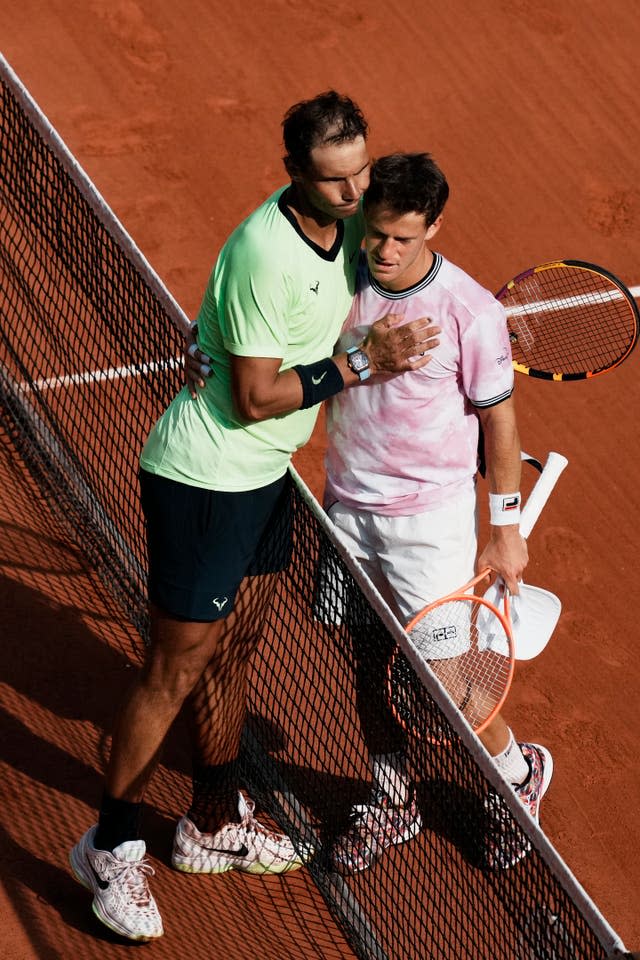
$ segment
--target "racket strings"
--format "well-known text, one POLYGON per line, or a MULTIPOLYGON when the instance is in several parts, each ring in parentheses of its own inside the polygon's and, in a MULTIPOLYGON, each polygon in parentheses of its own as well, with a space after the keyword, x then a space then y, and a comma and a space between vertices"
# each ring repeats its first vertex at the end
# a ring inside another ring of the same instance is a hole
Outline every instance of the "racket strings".
POLYGON ((561 264, 526 274, 512 282, 498 295, 507 313, 513 358, 518 365, 553 372, 575 374, 594 372, 614 366, 626 356, 634 344, 638 334, 635 308, 625 293, 611 278, 592 269, 561 264))
MULTIPOLYGON (((427 662, 469 724, 476 730, 482 729, 497 712, 507 695, 513 672, 512 643, 502 619, 489 604, 471 595, 439 603, 426 612, 410 629, 409 635, 420 656, 427 662)), ((419 736, 433 736, 433 731, 418 729, 419 721, 411 712, 415 698, 412 694, 413 684, 419 681, 410 677, 413 672, 406 658, 398 653, 392 665, 390 678, 391 700, 400 722, 419 736)))

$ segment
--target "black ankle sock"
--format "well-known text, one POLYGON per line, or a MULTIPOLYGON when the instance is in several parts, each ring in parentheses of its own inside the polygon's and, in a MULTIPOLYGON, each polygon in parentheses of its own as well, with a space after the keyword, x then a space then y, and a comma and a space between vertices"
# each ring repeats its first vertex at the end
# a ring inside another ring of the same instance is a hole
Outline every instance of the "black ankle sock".
POLYGON ((94 846, 98 849, 112 851, 120 844, 126 841, 139 839, 140 835, 140 819, 142 804, 131 802, 113 797, 105 791, 102 798, 98 826, 94 840, 94 846))
POLYGON ((214 766, 194 764, 193 773, 193 794, 191 806, 188 813, 189 817, 201 832, 212 833, 226 823, 241 821, 238 809, 238 759, 226 763, 214 766))

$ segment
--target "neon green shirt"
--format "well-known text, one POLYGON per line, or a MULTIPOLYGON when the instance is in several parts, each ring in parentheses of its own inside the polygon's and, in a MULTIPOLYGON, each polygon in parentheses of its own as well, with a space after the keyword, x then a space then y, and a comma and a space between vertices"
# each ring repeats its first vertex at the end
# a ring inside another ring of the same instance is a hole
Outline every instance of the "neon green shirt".
POLYGON ((324 251, 306 238, 282 200, 285 187, 273 194, 233 232, 222 249, 208 283, 198 317, 198 345, 211 358, 213 373, 195 401, 184 387, 155 425, 142 451, 141 466, 146 470, 194 486, 226 491, 246 491, 270 484, 285 473, 292 454, 310 438, 320 406, 283 414, 261 422, 247 424, 239 419, 232 404, 230 355, 282 359, 281 371, 330 356, 352 302, 363 224, 361 212, 338 225, 337 239, 331 251, 324 251))

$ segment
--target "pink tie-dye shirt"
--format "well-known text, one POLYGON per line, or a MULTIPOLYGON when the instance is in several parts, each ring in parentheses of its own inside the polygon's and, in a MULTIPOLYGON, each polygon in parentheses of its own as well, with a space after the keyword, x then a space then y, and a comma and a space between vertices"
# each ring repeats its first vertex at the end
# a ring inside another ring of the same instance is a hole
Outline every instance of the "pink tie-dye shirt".
POLYGON ((413 515, 451 503, 461 490, 472 488, 477 467, 479 426, 475 408, 491 407, 509 397, 513 389, 513 368, 504 311, 493 295, 460 269, 437 253, 427 277, 409 289, 398 293, 383 289, 370 275, 362 253, 356 296, 337 345, 340 351, 360 343, 372 323, 390 313, 401 314, 407 321, 426 316, 441 328, 440 343, 431 353, 431 360, 424 368, 398 375, 380 376, 335 395, 327 404, 328 448, 326 458, 327 479, 325 505, 340 501, 348 506, 385 515, 413 515))

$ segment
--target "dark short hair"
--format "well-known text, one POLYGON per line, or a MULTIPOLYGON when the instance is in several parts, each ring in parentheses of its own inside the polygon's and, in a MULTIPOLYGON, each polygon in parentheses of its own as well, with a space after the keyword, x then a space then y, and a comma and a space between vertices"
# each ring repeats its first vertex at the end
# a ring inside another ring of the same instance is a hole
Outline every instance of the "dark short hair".
POLYGON ((429 153, 397 153, 377 159, 372 166, 370 183, 364 195, 364 212, 375 206, 381 205, 399 214, 414 212, 423 214, 429 227, 442 212, 449 196, 449 187, 445 176, 429 153))
POLYGON ((333 90, 329 90, 310 99, 294 104, 286 113, 282 123, 284 144, 286 151, 284 159, 286 167, 294 166, 301 171, 308 167, 311 150, 320 143, 337 144, 354 140, 360 136, 367 138, 368 125, 360 109, 352 99, 333 90))

